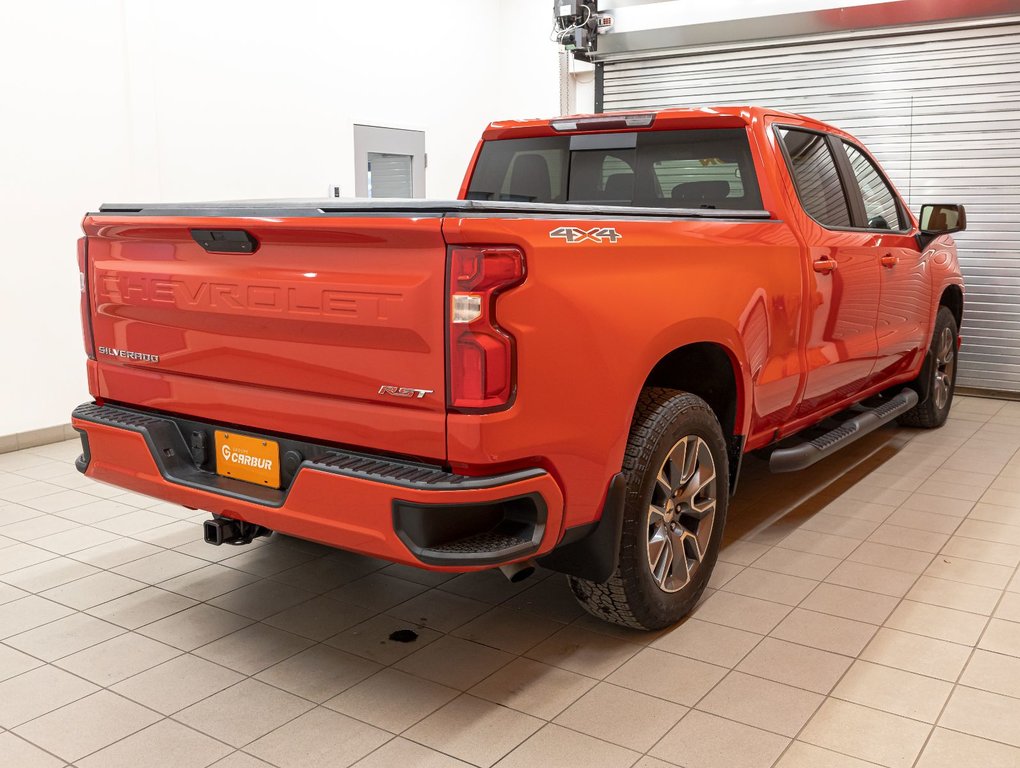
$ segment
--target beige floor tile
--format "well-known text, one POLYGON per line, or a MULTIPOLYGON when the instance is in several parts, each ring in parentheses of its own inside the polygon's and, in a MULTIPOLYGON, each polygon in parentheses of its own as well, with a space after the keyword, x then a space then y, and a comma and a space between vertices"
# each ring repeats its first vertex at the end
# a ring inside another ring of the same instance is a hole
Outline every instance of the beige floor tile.
POLYGON ((993 617, 1001 619, 1016 622, 1020 622, 1020 593, 1014 592, 1004 592, 1000 602, 996 608, 993 617))
POLYGON ((993 503, 982 502, 975 505, 969 516, 970 519, 1012 526, 1020 526, 1020 507, 1010 505, 1004 506, 993 503))
POLYGON ((98 569, 88 564, 62 557, 58 557, 3 574, 4 583, 32 593, 39 593, 93 574, 98 573, 98 569))
POLYGON ((999 543, 1020 546, 1020 526, 1003 524, 974 518, 968 518, 961 523, 956 533, 960 536, 999 543))
MULTIPOLYGON (((877 523, 884 521, 895 509, 895 505, 878 504, 842 496, 832 501, 819 511, 824 514, 828 514, 877 523)), ((858 483, 858 490, 870 488, 877 492, 884 490, 876 486, 866 486, 858 483)), ((914 479, 906 478, 902 480, 910 484, 918 481, 914 479)))
POLYGON ((411 728, 404 734, 406 738, 483 768, 490 767, 528 738, 543 725, 543 721, 525 714, 467 695, 462 695, 411 728))
POLYGON ((956 680, 966 663, 971 649, 966 646, 891 629, 882 628, 860 655, 862 659, 898 669, 952 682, 956 680))
POLYGON ((929 725, 902 717, 834 699, 827 699, 799 736, 799 740, 891 768, 909 768, 921 750, 931 729, 929 725))
POLYGON ((77 762, 78 768, 137 768, 141 766, 148 768, 204 768, 232 751, 230 747, 192 729, 171 720, 162 720, 77 762))
POLYGON ((217 564, 210 564, 159 583, 160 588, 200 601, 210 600, 230 592, 259 580, 259 576, 217 564))
POLYGON ((84 697, 98 690, 97 686, 57 668, 47 665, 31 670, 0 683, 0 727, 9 729, 84 697))
POLYGON ((671 763, 646 755, 633 764, 633 768, 675 768, 675 764, 671 763))
POLYGON ((108 686, 151 668, 181 654, 180 650, 134 633, 126 633, 56 661, 57 666, 104 687, 108 686))
MULTIPOLYGON (((979 648, 1020 658, 1020 623, 993 618, 989 623, 982 638, 978 644, 979 648)), ((14 644, 9 639, 9 643, 14 644)))
POLYGON ((53 661, 114 637, 124 632, 123 628, 81 613, 75 613, 71 615, 4 640, 10 646, 46 661, 53 661))
POLYGON ((822 580, 842 561, 837 558, 777 547, 770 549, 754 562, 754 568, 799 577, 816 580, 822 580))
POLYGON ((296 654, 312 645, 312 640, 259 623, 241 629, 192 651, 195 655, 236 670, 247 675, 253 675, 296 654))
POLYGON ((249 619, 207 604, 199 604, 139 628, 140 633, 183 650, 190 651, 222 637, 252 623, 249 619))
POLYGON ((857 656, 876 632, 878 628, 870 624, 797 608, 772 631, 771 635, 779 639, 804 645, 822 650, 849 656, 857 656))
POLYGON ((938 533, 886 523, 881 526, 869 537, 868 541, 931 553, 936 553, 943 547, 950 537, 947 533, 938 533))
POLYGON ((302 651, 259 673, 255 678, 307 699, 321 703, 361 681, 378 671, 381 667, 376 663, 331 647, 319 644, 302 651))
POLYGON ((0 681, 14 677, 40 666, 43 662, 28 655, 0 643, 0 681))
POLYGON ((817 586, 818 581, 759 569, 752 567, 744 570, 725 585, 725 591, 791 606, 797 605, 817 586))
POLYGON ((924 571, 933 559, 931 554, 907 548, 888 545, 872 541, 865 541, 848 557, 850 561, 917 575, 924 571))
POLYGON ((904 600, 897 607, 885 623, 887 627, 961 644, 968 645, 976 644, 987 623, 987 619, 980 615, 908 600, 904 600))
POLYGON ((776 764, 774 768, 874 768, 874 763, 864 761, 799 741, 794 741, 776 764))
POLYGON ((790 607, 768 601, 727 592, 717 592, 695 608, 691 615, 701 620, 760 634, 766 634, 779 624, 790 611, 790 607))
POLYGON ((939 723, 942 727, 979 737, 1008 744, 1014 747, 1020 747, 1020 730, 1017 726, 1020 721, 1020 699, 1004 696, 994 693, 959 686, 954 689, 939 723))
POLYGON ((990 542, 958 536, 953 536, 942 549, 941 554, 953 558, 961 558, 995 564, 1001 566, 1016 567, 1020 562, 1020 546, 990 542))
POLYGON ((401 733, 449 702, 460 694, 457 690, 392 669, 383 669, 332 698, 323 704, 329 708, 393 733, 401 733))
POLYGON ((272 540, 265 544, 221 561, 223 565, 264 577, 273 576, 315 558, 315 556, 297 549, 281 545, 278 541, 272 540))
POLYGON ((372 573, 340 586, 327 593, 328 597, 344 602, 371 608, 377 611, 384 611, 408 600, 426 591, 427 587, 423 585, 381 573, 372 573))
POLYGON ((772 550, 769 546, 745 540, 737 540, 728 543, 724 543, 719 554, 719 561, 747 566, 772 550))
POLYGON ((175 719, 215 738, 237 747, 242 746, 265 735, 313 707, 311 703, 285 692, 255 680, 247 679, 186 708, 175 715, 175 719))
POLYGON ((265 619, 264 623, 302 636, 317 641, 321 641, 363 622, 375 615, 375 611, 359 606, 339 602, 324 596, 320 596, 294 606, 265 619))
POLYGON ((0 764, 7 768, 62 768, 65 764, 63 760, 51 755, 12 733, 6 732, 0 734, 0 764))
POLYGON ((165 715, 170 715, 241 681, 244 677, 236 672, 186 653, 114 685, 110 689, 165 715))
POLYGON ((880 665, 857 660, 832 692, 832 697, 924 722, 934 724, 952 689, 952 683, 880 665))
POLYGON ((826 582, 857 589, 895 597, 901 597, 906 594, 916 579, 916 574, 881 567, 857 562, 846 561, 839 566, 826 578, 826 582))
POLYGON ((614 671, 640 650, 641 646, 604 634, 590 631, 574 626, 567 626, 527 652, 526 657, 581 674, 602 679, 614 671))
POLYGON ((250 753, 282 768, 314 768, 318 766, 332 766, 343 768, 351 765, 389 740, 390 735, 370 725, 363 723, 331 710, 319 707, 306 713, 259 739, 245 748, 250 753))
POLYGON ((740 574, 749 569, 735 564, 724 562, 717 562, 716 566, 714 567, 706 589, 716 590, 722 588, 740 574))
POLYGON ((790 742, 788 738, 705 713, 692 710, 657 743, 650 752, 651 756, 662 759, 674 765, 682 765, 686 768, 767 768, 773 764, 790 742))
POLYGON ((803 529, 797 529, 777 544, 778 548, 798 551, 818 556, 829 557, 840 561, 849 555, 861 542, 857 539, 803 529))
POLYGON ((42 716, 17 728, 16 732, 33 743, 65 760, 73 762, 152 724, 160 719, 159 715, 127 699, 105 690, 101 690, 42 716))
POLYGON ((101 571, 94 574, 46 591, 42 596, 81 611, 145 588, 144 583, 107 571, 101 571))
POLYGON ((166 550, 150 555, 116 567, 114 571, 124 576, 153 585, 178 577, 184 574, 198 570, 207 566, 206 561, 170 550, 166 550))
POLYGON ((687 708, 634 691, 605 683, 599 683, 554 719, 555 723, 639 752, 647 751, 686 713, 687 708))
POLYGON ((882 624, 898 604, 898 598, 830 583, 822 583, 800 604, 801 608, 872 624, 882 624))
POLYGON ((496 607, 452 631, 453 635, 514 654, 522 654, 563 628, 562 624, 551 619, 518 610, 496 607))
POLYGON ((801 522, 801 529, 814 532, 846 537, 859 540, 865 539, 875 531, 880 523, 849 518, 840 516, 818 513, 801 522))
POLYGON ((821 694, 828 694, 851 664, 851 659, 844 656, 772 638, 766 638, 735 668, 741 672, 821 694))
MULTIPOLYGON (((958 498, 946 494, 925 492, 922 490, 911 495, 901 506, 908 509, 913 509, 958 517, 963 517, 973 508, 976 498, 958 498)), ((993 476, 970 473, 960 473, 945 469, 938 469, 935 477, 962 475, 973 479, 977 484, 969 487, 983 489, 990 481, 993 476)), ((964 495, 973 496, 972 492, 968 491, 964 495)), ((942 482, 934 480, 930 482, 942 482)))
POLYGON ((688 618, 682 623, 667 632, 652 642, 651 647, 725 667, 734 667, 761 639, 761 635, 692 618, 688 618))
POLYGON ((256 620, 261 620, 308 600, 314 596, 312 593, 278 582, 267 579, 262 579, 210 600, 207 604, 256 620))
POLYGON ((697 708, 703 711, 786 736, 794 737, 818 708, 824 697, 811 692, 738 672, 732 672, 698 703, 697 708))
POLYGON ((999 590, 924 576, 921 576, 906 595, 907 599, 988 616, 994 609, 1001 593, 999 590))
POLYGON ((129 629, 135 629, 184 610, 196 604, 194 600, 154 587, 148 587, 116 599, 103 603, 87 610, 88 614, 129 629))
POLYGON ((496 768, 533 768, 537 766, 555 766, 559 768, 630 768, 638 757, 637 753, 592 737, 549 723, 499 762, 496 768))
POLYGON ((596 685, 597 680, 528 659, 518 658, 474 686, 469 692, 473 695, 546 720, 551 720, 596 685))
POLYGON ((887 519, 887 524, 947 535, 952 535, 961 524, 961 518, 950 515, 942 515, 935 512, 900 508, 887 519))
POLYGON ((34 540, 33 545, 61 555, 67 555, 115 540, 118 538, 115 534, 89 527, 82 526, 39 539, 34 540))
POLYGON ((953 557, 943 554, 939 554, 925 572, 927 576, 997 589, 1004 589, 1014 572, 1014 567, 998 565, 953 557))
POLYGON ((117 538, 112 541, 74 553, 74 559, 97 567, 106 569, 118 566, 160 551, 159 548, 147 543, 125 538, 117 538))
POLYGON ((381 614, 325 640, 327 644, 385 665, 391 664, 402 658, 416 652, 441 636, 439 632, 381 614), (410 630, 417 635, 413 642, 401 642, 390 638, 394 633, 410 630))
POLYGON ((65 606, 35 595, 30 595, 23 598, 0 605, 0 639, 16 635, 72 614, 72 610, 65 606))
POLYGON ((456 637, 444 636, 396 663, 395 668, 408 673, 462 690, 466 690, 481 681, 514 658, 509 654, 456 637))
POLYGON ((982 768, 1016 768, 1020 763, 1020 749, 1003 744, 941 728, 936 728, 917 763, 915 768, 962 768, 966 766, 974 766, 982 768))
POLYGON ((692 706, 719 682, 728 673, 725 668, 652 648, 646 648, 634 656, 606 678, 607 682, 686 706, 692 706))
POLYGON ((472 768, 469 764, 416 743, 402 738, 395 738, 376 750, 356 764, 356 768, 393 768, 393 766, 404 766, 416 768, 472 768))
POLYGON ((1014 697, 1020 699, 1020 658, 976 649, 971 657, 963 674, 960 679, 960 684, 970 687, 1014 697))
POLYGON ((555 575, 528 588, 502 605, 502 607, 527 611, 563 623, 570 623, 585 614, 585 610, 578 605, 565 578, 555 575))
POLYGON ((436 589, 418 595, 385 611, 390 615, 434 629, 441 632, 449 632, 467 623, 489 610, 488 604, 436 589))
POLYGON ((445 591, 492 605, 497 605, 521 593, 542 579, 546 578, 545 574, 538 572, 527 580, 519 583, 512 583, 497 569, 492 569, 461 574, 443 583, 439 588, 445 591))

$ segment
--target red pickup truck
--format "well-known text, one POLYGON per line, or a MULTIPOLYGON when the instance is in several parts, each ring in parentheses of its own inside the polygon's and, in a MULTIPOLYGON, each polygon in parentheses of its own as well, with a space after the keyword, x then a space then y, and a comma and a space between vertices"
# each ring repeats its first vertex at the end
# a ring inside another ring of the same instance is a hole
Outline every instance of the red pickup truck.
POLYGON ((623 625, 652 629, 677 621, 695 604, 713 569, 743 454, 767 449, 774 471, 799 470, 893 418, 918 427, 938 427, 946 419, 953 393, 964 293, 952 233, 966 226, 962 205, 926 205, 919 226, 873 158, 852 136, 807 117, 738 106, 493 123, 484 131, 457 201, 278 201, 104 206, 85 217, 78 253, 90 401, 72 414, 84 446, 77 468, 97 480, 212 513, 204 532, 210 544, 242 544, 273 531, 424 568, 459 572, 496 567, 518 580, 539 564, 568 574, 575 594, 593 614, 623 625))

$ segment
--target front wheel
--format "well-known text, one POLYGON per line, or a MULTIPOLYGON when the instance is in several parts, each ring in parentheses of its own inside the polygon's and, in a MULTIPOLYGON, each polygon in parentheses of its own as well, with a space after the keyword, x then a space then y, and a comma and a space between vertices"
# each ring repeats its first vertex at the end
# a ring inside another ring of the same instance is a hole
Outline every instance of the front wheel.
POLYGON ((601 584, 570 576, 572 591, 585 609, 605 621, 640 629, 658 629, 677 622, 694 607, 706 586, 717 558, 728 505, 728 468, 726 442, 715 414, 704 400, 689 393, 660 388, 646 388, 641 394, 630 432, 623 468, 627 484, 622 537, 617 570, 607 582, 601 584))
POLYGON ((899 418, 899 423, 905 426, 928 428, 942 427, 948 417, 955 389, 957 365, 958 330, 954 314, 948 307, 943 306, 938 309, 932 341, 929 350, 931 364, 921 373, 929 379, 922 383, 928 393, 928 398, 899 418))

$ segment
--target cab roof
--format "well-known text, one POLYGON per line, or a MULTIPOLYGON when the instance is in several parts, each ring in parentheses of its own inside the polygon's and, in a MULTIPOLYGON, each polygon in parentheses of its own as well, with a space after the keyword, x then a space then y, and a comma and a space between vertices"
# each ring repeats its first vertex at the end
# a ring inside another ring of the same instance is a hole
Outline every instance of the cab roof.
POLYGON ((639 130, 648 130, 741 127, 758 122, 767 115, 802 120, 822 130, 835 130, 831 126, 806 116, 758 106, 693 107, 571 115, 552 118, 496 121, 489 124, 483 134, 483 140, 561 135, 567 133, 612 132, 639 130))

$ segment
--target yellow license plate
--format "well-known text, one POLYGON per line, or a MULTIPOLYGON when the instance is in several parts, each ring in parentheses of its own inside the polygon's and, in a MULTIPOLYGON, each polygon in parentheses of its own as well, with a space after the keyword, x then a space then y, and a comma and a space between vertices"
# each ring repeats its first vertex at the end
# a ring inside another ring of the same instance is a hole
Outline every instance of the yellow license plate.
POLYGON ((277 442, 261 438, 256 438, 224 431, 215 430, 216 470, 220 475, 260 485, 276 488, 280 488, 279 447, 277 442))

